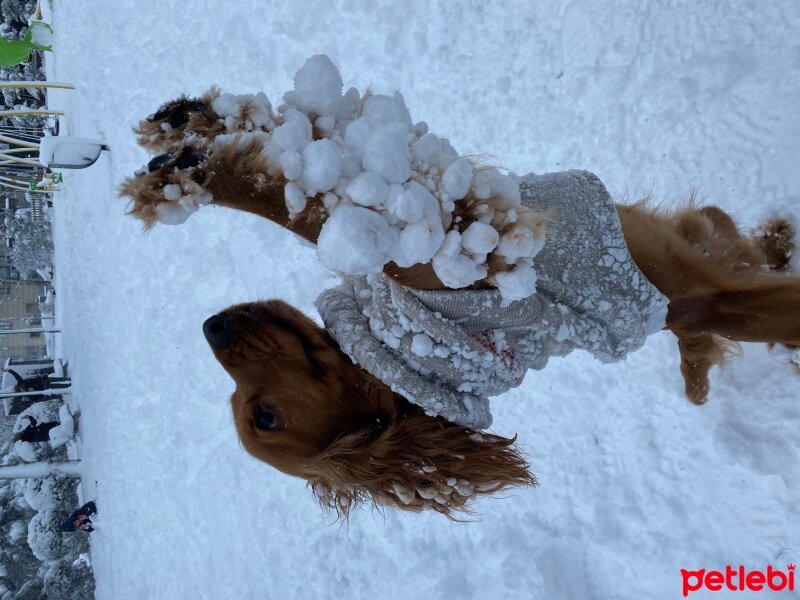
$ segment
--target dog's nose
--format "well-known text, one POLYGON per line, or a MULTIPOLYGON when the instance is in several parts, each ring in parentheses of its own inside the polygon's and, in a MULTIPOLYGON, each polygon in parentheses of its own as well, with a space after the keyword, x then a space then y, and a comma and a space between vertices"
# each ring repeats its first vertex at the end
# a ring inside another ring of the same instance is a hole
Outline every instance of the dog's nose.
POLYGON ((225 323, 228 317, 224 314, 217 314, 206 320, 203 325, 203 332, 208 342, 214 349, 221 350, 228 349, 232 344, 231 335, 225 330, 225 323))

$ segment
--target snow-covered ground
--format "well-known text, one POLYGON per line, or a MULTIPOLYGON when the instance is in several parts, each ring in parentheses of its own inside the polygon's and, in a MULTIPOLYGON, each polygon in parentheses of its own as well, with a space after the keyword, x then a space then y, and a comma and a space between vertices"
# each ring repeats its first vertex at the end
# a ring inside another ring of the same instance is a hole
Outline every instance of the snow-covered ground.
MULTIPOLYGON (((314 315, 312 299, 332 281, 311 250, 267 220, 207 207, 179 227, 158 226, 145 236, 114 188, 148 159, 129 129, 165 100, 217 84, 228 92, 268 92, 291 89, 291 76, 311 54, 328 53, 340 69, 346 85, 388 94, 400 88, 413 117, 425 120, 464 154, 486 154, 516 173, 582 168, 597 173, 614 195, 634 199, 646 193, 670 205, 697 189, 702 200, 718 203, 750 225, 774 207, 800 217, 800 44, 800 6, 795 2, 615 2, 352 1, 288 3, 249 0, 74 2, 53 0, 54 54, 48 61, 48 78, 77 84, 75 92, 52 94, 53 107, 65 109, 64 134, 105 140, 113 150, 90 169, 66 173, 55 211, 57 313, 82 415, 85 482, 95 492, 100 514, 91 545, 99 599, 182 598, 679 598, 682 568, 777 567, 800 561, 800 440, 800 378, 758 346, 745 346, 743 358, 713 374, 710 402, 699 409, 683 400, 675 338, 660 332, 625 362, 606 367, 579 353, 551 362, 546 371, 529 373, 523 386, 494 402, 494 432, 518 436, 542 485, 478 503, 475 521, 456 525, 438 516, 360 511, 344 526, 321 514, 303 483, 255 462, 238 445, 226 401, 234 386, 208 350, 200 328, 204 319, 231 302, 278 296, 314 315)), ((691 597, 725 597, 725 593, 698 592, 691 597)))

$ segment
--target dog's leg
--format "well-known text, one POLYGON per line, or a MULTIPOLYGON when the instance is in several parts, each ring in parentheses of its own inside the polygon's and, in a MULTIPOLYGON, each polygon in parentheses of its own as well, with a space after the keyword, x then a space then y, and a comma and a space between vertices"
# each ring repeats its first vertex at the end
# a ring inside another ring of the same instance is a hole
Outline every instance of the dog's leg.
POLYGON ((650 281, 670 299, 667 327, 679 335, 717 334, 735 341, 775 342, 796 343, 800 340, 800 277, 767 273, 761 267, 769 261, 752 242, 739 234, 732 220, 719 208, 687 209, 674 216, 645 208, 641 205, 618 207, 626 240, 634 260, 650 281))
MULTIPOLYGON (((306 208, 294 217, 290 217, 284 194, 285 180, 269 175, 266 162, 261 154, 262 146, 258 138, 241 144, 236 140, 223 145, 217 144, 209 156, 197 153, 188 147, 178 154, 154 159, 151 171, 125 180, 120 189, 120 195, 131 199, 130 214, 144 222, 146 228, 152 227, 159 219, 158 205, 170 203, 165 196, 165 187, 172 185, 184 190, 196 189, 212 196, 210 204, 248 212, 268 219, 295 233, 315 245, 327 215, 320 196, 308 200, 306 208)), ((399 283, 418 289, 443 289, 443 285, 434 272, 431 263, 404 268, 389 262, 384 271, 399 283)))
POLYGON ((712 225, 714 234, 726 236, 729 240, 737 240, 741 235, 735 222, 730 216, 721 209, 715 206, 711 205, 696 209, 698 213, 704 216, 712 225))
POLYGON ((670 300, 667 324, 677 334, 716 334, 735 341, 762 342, 775 342, 789 344, 800 344, 800 278, 780 275, 759 275, 732 282, 728 290, 670 300))
POLYGON ((251 213, 268 219, 295 233, 307 241, 316 244, 327 214, 322 202, 322 195, 308 199, 305 209, 295 216, 290 216, 284 193, 284 189, 286 182, 283 178, 269 175, 267 163, 261 154, 262 146, 260 141, 254 140, 241 146, 235 141, 215 150, 209 158, 205 169, 206 179, 204 186, 213 196, 212 204, 251 213))
POLYGON ((681 355, 681 370, 686 381, 686 395, 695 403, 706 397, 708 368, 723 361, 725 343, 714 335, 734 341, 780 342, 797 344, 800 339, 800 278, 766 273, 764 266, 776 267, 779 262, 764 243, 769 242, 790 252, 787 228, 776 228, 782 235, 752 240, 741 235, 733 220, 717 207, 689 208, 676 213, 658 212, 639 203, 631 206, 619 205, 618 211, 627 243, 634 260, 650 281, 670 299, 667 327, 678 336, 681 355))
POLYGON ((685 395, 693 404, 702 404, 706 402, 709 388, 708 372, 710 368, 716 364, 722 364, 724 360, 724 348, 714 336, 704 335, 678 334, 678 341, 681 360, 680 369, 685 381, 685 395))
POLYGON ((124 180, 119 195, 131 198, 132 204, 130 214, 144 222, 146 229, 151 227, 160 219, 159 206, 175 204, 164 195, 170 193, 182 193, 209 194, 213 205, 223 206, 251 213, 271 220, 315 244, 326 214, 318 198, 310 200, 306 209, 291 219, 284 196, 284 179, 268 175, 266 162, 260 154, 263 145, 257 139, 242 143, 238 140, 219 146, 208 156, 196 152, 186 146, 181 153, 151 160, 151 171, 124 180))

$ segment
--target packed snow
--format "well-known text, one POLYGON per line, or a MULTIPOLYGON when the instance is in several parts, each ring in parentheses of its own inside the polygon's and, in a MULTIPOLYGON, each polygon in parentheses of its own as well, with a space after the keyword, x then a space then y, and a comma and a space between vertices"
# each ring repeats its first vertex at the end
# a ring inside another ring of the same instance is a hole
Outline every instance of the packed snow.
POLYGON ((39 142, 39 162, 45 166, 55 168, 84 168, 90 166, 99 156, 102 149, 102 143, 96 140, 79 138, 63 135, 61 136, 44 136, 39 142))
MULTIPOLYGON (((557 360, 493 403, 493 433, 517 437, 542 485, 479 501, 471 521, 459 525, 432 514, 359 511, 344 526, 321 514, 304 484, 250 458, 236 438, 227 401, 234 384, 213 357, 199 328, 205 319, 231 302, 278 296, 315 317, 313 299, 335 282, 315 252, 272 223, 240 212, 204 207, 178 228, 157 227, 146 236, 116 196, 116 186, 148 157, 136 144, 130 128, 164 102, 185 93, 197 96, 214 83, 229 91, 273 94, 293 87, 293 76, 310 55, 328 54, 350 87, 392 97, 399 88, 411 113, 452 142, 464 156, 485 156, 517 174, 583 168, 598 174, 613 195, 632 201, 646 194, 671 207, 697 189, 701 200, 720 205, 748 226, 773 213, 800 216, 800 64, 796 59, 800 5, 794 2, 692 3, 369 2, 296 4, 247 0, 151 3, 70 2, 54 1, 54 52, 47 65, 50 79, 75 83, 77 90, 51 94, 53 108, 64 108, 63 133, 105 140, 113 149, 88 170, 67 172, 55 212, 57 309, 81 410, 85 482, 95 496, 103 522, 90 537, 98 600, 197 598, 506 598, 670 600, 681 597, 681 569, 796 565, 800 559, 800 449, 798 437, 800 378, 761 345, 745 344, 743 355, 724 370, 713 370, 708 405, 692 407, 684 399, 674 336, 659 332, 624 362, 606 366, 579 352, 557 360)), ((493 193, 477 171, 473 188, 477 197, 493 193)), ((688 598, 725 598, 725 592, 696 592, 688 598)), ((284 160, 299 169, 296 155, 284 160)))
MULTIPOLYGON (((265 95, 220 94, 211 105, 227 129, 211 146, 260 140, 271 174, 285 177, 285 199, 290 218, 298 217, 319 195, 328 216, 319 238, 319 257, 323 264, 338 273, 358 275, 380 272, 390 260, 402 268, 431 262, 440 281, 449 288, 464 288, 490 276, 485 261, 495 249, 507 270, 489 278, 508 302, 535 294, 533 259, 544 244, 545 217, 520 206, 520 192, 514 176, 490 167, 480 167, 457 153, 446 138, 430 133, 426 122, 413 123, 402 95, 361 94, 355 87, 344 93, 341 74, 328 55, 314 55, 294 74, 294 89, 285 93, 276 114, 265 95), (481 244, 474 229, 463 244, 456 228, 483 224, 481 244), (471 215, 469 224, 454 216, 458 204, 462 213, 471 215), (519 212, 532 212, 530 222, 516 222, 519 212), (488 239, 499 237, 501 231, 505 235, 486 249, 488 239)), ((211 198, 206 194, 200 202, 192 192, 174 184, 164 186, 164 202, 155 207, 160 223, 179 224, 211 198)), ((188 130, 184 137, 190 145, 200 142, 196 133, 188 130)))
POLYGON ((53 40, 53 33, 50 25, 40 21, 32 20, 30 21, 31 41, 35 44, 46 47, 52 46, 53 40))

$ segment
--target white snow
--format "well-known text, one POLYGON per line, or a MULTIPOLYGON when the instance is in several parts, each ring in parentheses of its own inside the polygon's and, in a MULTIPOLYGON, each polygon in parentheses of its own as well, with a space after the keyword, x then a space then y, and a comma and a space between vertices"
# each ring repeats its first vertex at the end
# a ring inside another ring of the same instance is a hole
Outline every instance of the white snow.
POLYGON ((534 293, 537 280, 536 270, 525 264, 517 266, 513 271, 495 273, 498 288, 503 290, 503 301, 508 302, 516 300, 520 300, 528 297, 534 293))
POLYGON ((446 168, 442 176, 442 185, 445 192, 449 195, 451 200, 459 200, 466 196, 471 186, 473 175, 473 167, 467 159, 461 158, 456 160, 446 168))
POLYGON ((379 214, 365 208, 349 205, 345 205, 337 208, 325 223, 318 239, 318 255, 323 264, 334 271, 361 274, 380 272, 389 258, 391 249, 397 234, 379 214))
POLYGON ((191 215, 191 211, 175 203, 169 202, 165 202, 156 206, 156 210, 159 222, 170 225, 179 225, 185 222, 187 218, 191 215))
POLYGON ((335 111, 340 101, 342 94, 342 79, 336 67, 328 56, 322 55, 314 55, 297 72, 294 78, 294 100, 299 108, 320 115, 329 115, 335 111))
POLYGON ((286 178, 291 181, 300 178, 303 173, 303 165, 301 155, 296 151, 292 149, 288 149, 281 154, 279 158, 279 163, 281 170, 286 178))
POLYGON ((461 236, 457 231, 450 231, 445 238, 445 242, 433 259, 432 263, 437 275, 445 286, 456 289, 466 287, 475 281, 486 276, 486 267, 475 263, 470 257, 460 252, 461 236))
POLYGON ((182 190, 180 185, 176 184, 166 184, 163 189, 163 194, 166 199, 172 202, 179 202, 183 195, 182 190))
POLYGON ((96 140, 64 135, 58 136, 44 136, 39 141, 39 162, 45 166, 55 165, 53 167, 68 165, 72 168, 80 168, 88 165, 100 155, 103 142, 96 140))
MULTIPOLYGON (((421 221, 426 217, 430 220, 435 220, 440 222, 437 202, 431 193, 419 183, 414 180, 403 186, 396 185, 392 186, 387 205, 388 212, 399 220, 414 223, 421 221)), ((438 247, 442 243, 440 239, 438 247)))
POLYGON ((440 221, 434 218, 429 220, 410 223, 403 228, 399 235, 399 241, 392 259, 401 267, 408 267, 418 263, 425 263, 431 260, 443 241, 445 235, 440 221))
MULTIPOLYGON (((332 60, 327 55, 314 55, 294 74, 294 88, 283 95, 284 102, 274 115, 266 95, 221 94, 211 102, 227 131, 205 146, 215 149, 229 143, 245 144, 251 141, 261 142, 266 171, 271 176, 281 174, 288 180, 285 198, 290 218, 295 218, 310 205, 300 194, 316 203, 322 193, 322 204, 329 217, 344 204, 368 207, 394 227, 390 239, 394 245, 379 256, 404 268, 431 261, 445 239, 436 222, 457 232, 477 220, 489 227, 502 227, 517 220, 517 210, 525 210, 527 218, 517 229, 531 228, 528 235, 543 239, 545 216, 515 206, 519 205, 519 189, 515 178, 494 168, 477 168, 470 159, 460 157, 447 139, 429 133, 427 122, 413 123, 402 94, 360 94, 355 87, 342 96, 342 79, 332 60), (493 198, 505 203, 494 202, 491 208, 474 200, 493 198), (459 217, 453 218, 458 202, 464 200, 459 217), (474 197, 465 200, 471 190, 474 197)), ((486 278, 488 253, 512 246, 495 244, 488 251, 433 260, 432 267, 443 283, 464 287, 486 278)), ((169 206, 157 211, 158 218, 169 224, 182 223, 202 202, 188 203, 172 189, 164 189, 164 200, 183 205, 181 210, 169 206)), ((521 258, 528 267, 542 243, 513 246, 515 255, 503 257, 511 264, 521 258)), ((328 228, 325 265, 347 264, 349 259, 338 260, 330 254, 330 248, 351 246, 351 242, 331 243, 332 228, 328 228)), ((498 286, 503 297, 507 295, 504 285, 498 286)), ((507 293, 520 294, 520 285, 507 293)), ((199 140, 193 132, 187 139, 199 140)))
MULTIPOLYGON (((467 156, 484 156, 518 174, 580 168, 596 172, 614 195, 632 200, 649 193, 666 206, 674 206, 696 187, 702 200, 730 210, 743 225, 756 225, 764 206, 798 214, 800 182, 800 64, 795 60, 800 6, 790 1, 742 3, 733 11, 718 3, 436 3, 423 2, 315 3, 310 10, 285 2, 204 2, 183 11, 174 3, 116 2, 112 11, 97 1, 54 3, 55 53, 46 55, 50 79, 75 83, 75 92, 49 92, 51 107, 66 109, 62 133, 105 139, 114 151, 88 170, 69 172, 55 202, 57 311, 81 412, 85 480, 94 490, 104 527, 91 535, 98 600, 286 598, 578 599, 669 600, 682 597, 680 569, 800 563, 800 449, 797 432, 800 379, 790 366, 773 360, 763 345, 745 344, 743 357, 712 374, 709 404, 697 408, 684 401, 675 337, 659 332, 625 361, 605 366, 580 353, 552 360, 544 372, 529 372, 522 386, 493 401, 494 433, 517 438, 542 485, 476 502, 477 515, 458 525, 433 514, 358 511, 344 527, 321 515, 304 483, 255 461, 240 447, 227 403, 234 384, 209 351, 199 326, 228 303, 277 296, 314 316, 313 299, 334 282, 313 251, 267 220, 223 209, 201 209, 180 228, 158 228, 145 235, 116 196, 116 186, 148 158, 130 134, 133 125, 169 98, 202 93, 211 83, 236 92, 287 90, 308 56, 325 52, 340 67, 345 86, 390 95, 402 89, 408 107, 467 156), (87 52, 102 47, 102 60, 86 62, 87 52)), ((725 592, 697 593, 688 598, 725 598, 725 592)))
POLYGON ((176 184, 165 185, 162 191, 164 198, 169 201, 161 203, 156 206, 156 210, 160 223, 174 225, 182 224, 194 212, 201 206, 208 204, 212 199, 211 194, 207 193, 202 187, 193 181, 189 180, 180 185, 176 184))
POLYGON ((360 173, 347 184, 346 192, 355 203, 364 206, 369 207, 383 204, 389 192, 389 187, 381 177, 370 171, 365 171, 360 173))
POLYGON ((534 232, 525 227, 518 226, 514 226, 500 238, 497 246, 500 254, 506 257, 508 262, 512 262, 520 258, 524 258, 536 254, 540 250, 544 243, 543 236, 536 236, 534 232))
MULTIPOLYGON (((271 103, 262 91, 255 95, 245 94, 221 94, 212 101, 211 107, 222 117, 228 131, 235 131, 239 129, 248 132, 262 128, 274 126, 272 119, 273 115, 271 103), (247 115, 243 115, 245 103, 250 103, 250 108, 247 115)), ((171 126, 166 122, 161 125, 166 132, 171 126)))
POLYGON ((286 122, 275 129, 272 138, 272 144, 276 145, 283 150, 302 150, 310 139, 311 135, 310 129, 310 125, 302 114, 301 116, 306 120, 306 124, 300 119, 286 122))
POLYGON ((318 193, 330 190, 337 184, 341 171, 341 158, 339 152, 334 143, 327 139, 323 139, 312 142, 305 146, 302 153, 303 167, 302 181, 309 196, 314 196, 318 193))
POLYGON ((473 254, 486 254, 490 252, 497 246, 499 239, 499 235, 495 228, 480 222, 474 222, 468 226, 461 236, 461 244, 464 249, 473 254))
POLYGON ((361 116, 368 123, 373 127, 380 126, 386 124, 397 124, 401 126, 404 131, 410 130, 412 126, 411 118, 403 97, 399 92, 395 92, 393 96, 378 94, 374 94, 367 97, 365 101, 361 116))
POLYGON ((289 211, 290 218, 293 218, 304 210, 307 203, 307 199, 305 195, 298 185, 294 183, 288 183, 285 187, 284 191, 286 204, 289 211))
POLYGON ((393 123, 386 125, 380 126, 373 130, 367 139, 364 148, 363 164, 365 169, 372 171, 383 178, 389 183, 403 183, 411 177, 410 159, 406 137, 406 129, 401 124, 393 123))
POLYGON ((53 34, 51 26, 49 24, 38 21, 32 21, 30 23, 31 41, 36 44, 44 46, 51 46, 53 42, 53 34))
POLYGON ((412 352, 422 357, 429 356, 433 351, 433 341, 428 335, 421 333, 413 336, 411 347, 412 352))

